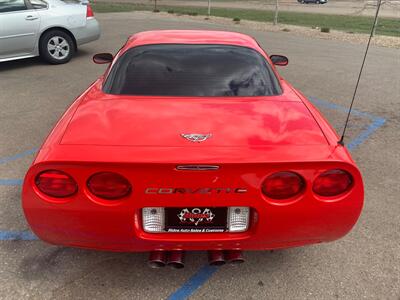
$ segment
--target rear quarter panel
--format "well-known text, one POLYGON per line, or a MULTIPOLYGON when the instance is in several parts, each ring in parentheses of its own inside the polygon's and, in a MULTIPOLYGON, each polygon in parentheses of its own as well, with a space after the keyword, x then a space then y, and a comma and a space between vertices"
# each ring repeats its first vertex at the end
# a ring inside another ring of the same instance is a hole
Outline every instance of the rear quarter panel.
POLYGON ((86 26, 86 6, 81 4, 66 4, 61 1, 50 1, 48 10, 40 10, 39 12, 41 19, 41 32, 43 32, 50 28, 59 27, 71 30, 86 26))

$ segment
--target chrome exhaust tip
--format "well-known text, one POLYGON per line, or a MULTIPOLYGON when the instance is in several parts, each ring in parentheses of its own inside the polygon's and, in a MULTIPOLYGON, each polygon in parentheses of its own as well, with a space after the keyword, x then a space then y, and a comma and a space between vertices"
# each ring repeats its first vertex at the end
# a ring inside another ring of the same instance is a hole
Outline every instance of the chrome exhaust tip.
POLYGON ((171 267, 176 269, 180 269, 184 268, 184 252, 182 251, 171 251, 168 256, 167 265, 171 267))
POLYGON ((225 264, 226 262, 224 256, 224 254, 222 250, 209 250, 208 253, 208 261, 210 266, 221 266, 225 264))
POLYGON ((243 254, 241 250, 230 250, 225 252, 225 257, 227 262, 232 265, 238 265, 242 263, 244 263, 245 260, 244 259, 243 254))
POLYGON ((155 269, 164 267, 166 264, 166 252, 164 251, 151 251, 149 257, 148 262, 148 266, 155 269))

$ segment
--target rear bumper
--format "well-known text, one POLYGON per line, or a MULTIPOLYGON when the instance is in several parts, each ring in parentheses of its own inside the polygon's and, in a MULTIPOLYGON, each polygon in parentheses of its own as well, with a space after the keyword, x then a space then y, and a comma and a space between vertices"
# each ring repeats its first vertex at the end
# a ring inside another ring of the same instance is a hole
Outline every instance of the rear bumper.
MULTIPOLYGON (((316 197, 309 186, 301 196, 286 203, 276 203, 264 197, 258 187, 246 195, 167 195, 163 198, 144 195, 142 186, 137 184, 131 196, 127 199, 111 203, 95 198, 85 187, 85 180, 76 179, 80 185, 80 191, 70 199, 57 203, 40 194, 33 185, 34 177, 40 169, 28 172, 24 183, 23 194, 23 207, 27 220, 35 234, 43 240, 53 244, 102 250, 129 252, 159 250, 204 250, 223 249, 262 250, 293 247, 339 239, 349 232, 359 218, 363 203, 363 190, 361 177, 356 178, 357 183, 351 191, 332 201, 316 197), (141 209, 148 206, 179 207, 251 206, 252 210, 249 230, 243 233, 147 233, 142 230, 141 209)), ((78 172, 85 179, 93 171, 82 168, 78 172)), ((148 174, 143 172, 140 178, 145 181, 148 174)), ((180 181, 180 177, 176 176, 174 181, 180 181)), ((62 168, 70 173, 67 166, 62 168)), ((247 178, 245 173, 242 177, 247 178)))
POLYGON ((101 32, 100 27, 98 21, 94 18, 88 18, 85 26, 72 31, 76 40, 78 46, 97 40, 100 38, 101 32))

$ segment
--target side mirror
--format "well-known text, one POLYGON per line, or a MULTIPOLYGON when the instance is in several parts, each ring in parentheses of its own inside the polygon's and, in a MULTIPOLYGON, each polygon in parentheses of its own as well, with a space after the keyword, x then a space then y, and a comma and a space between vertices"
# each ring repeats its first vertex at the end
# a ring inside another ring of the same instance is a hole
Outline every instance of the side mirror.
POLYGON ((93 62, 97 64, 107 64, 112 62, 114 57, 113 56, 112 54, 108 53, 98 53, 93 56, 93 62))
POLYGON ((279 66, 284 66, 288 65, 289 60, 288 59, 286 56, 280 55, 271 55, 270 58, 273 64, 279 66))

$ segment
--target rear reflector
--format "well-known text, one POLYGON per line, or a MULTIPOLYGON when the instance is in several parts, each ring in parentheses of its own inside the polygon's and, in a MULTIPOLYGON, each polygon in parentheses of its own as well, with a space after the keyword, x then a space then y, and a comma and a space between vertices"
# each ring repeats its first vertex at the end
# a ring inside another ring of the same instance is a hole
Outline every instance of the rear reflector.
POLYGON ((247 230, 248 229, 249 219, 249 211, 250 213, 249 207, 229 207, 228 210, 228 231, 231 232, 243 232, 247 230))
POLYGON ((147 208, 143 208, 142 212, 143 226, 144 231, 147 232, 151 233, 162 232, 164 231, 165 219, 165 215, 164 208, 162 207, 145 207, 147 208))
POLYGON ((327 197, 337 196, 347 191, 351 188, 353 181, 352 177, 348 172, 339 169, 335 169, 324 172, 317 177, 314 181, 313 186, 313 190, 316 194, 327 197))
POLYGON ((94 15, 92 7, 88 4, 87 3, 87 7, 86 18, 90 18, 95 16, 94 15))
POLYGON ((274 199, 285 199, 293 197, 300 193, 303 189, 305 185, 303 178, 299 175, 295 173, 291 172, 277 172, 267 177, 263 183, 262 188, 262 192, 268 197, 274 199))
POLYGON ((94 174, 90 177, 87 183, 88 188, 95 196, 109 200, 113 200, 122 198, 128 195, 131 191, 132 187, 128 180, 124 177, 116 173, 108 172, 102 172, 94 174))
POLYGON ((35 183, 38 189, 43 193, 49 196, 59 198, 63 198, 71 196, 77 192, 78 188, 77 184, 71 176, 64 172, 56 170, 48 170, 40 173, 36 178, 35 183))

